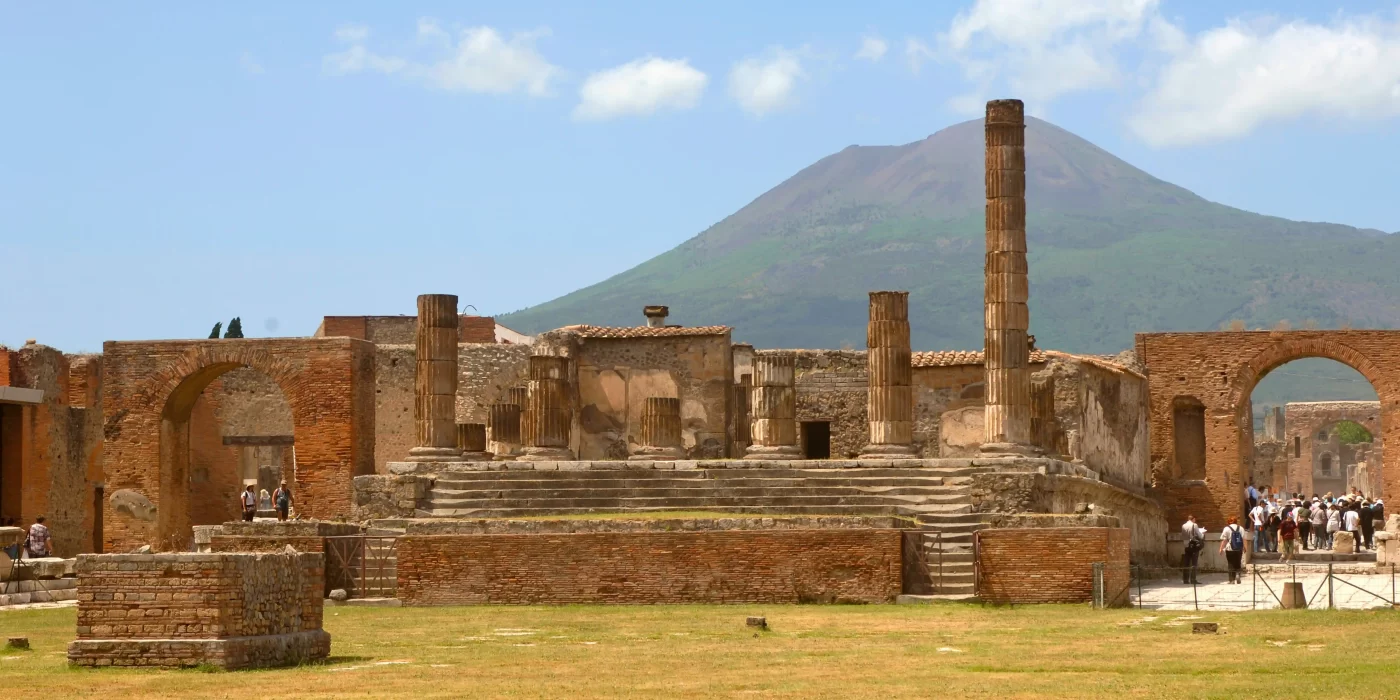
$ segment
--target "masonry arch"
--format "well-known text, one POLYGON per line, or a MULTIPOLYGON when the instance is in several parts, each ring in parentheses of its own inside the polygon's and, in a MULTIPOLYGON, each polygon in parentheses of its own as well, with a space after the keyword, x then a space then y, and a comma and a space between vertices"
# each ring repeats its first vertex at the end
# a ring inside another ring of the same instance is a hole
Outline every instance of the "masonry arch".
POLYGON ((123 551, 142 542, 174 550, 187 548, 192 536, 189 508, 190 420, 197 400, 211 382, 233 370, 247 366, 273 380, 290 406, 297 467, 288 481, 298 495, 298 509, 310 517, 327 518, 350 515, 353 476, 373 472, 374 414, 373 345, 350 338, 299 338, 108 343, 103 346, 108 377, 104 383, 104 470, 110 490, 134 491, 153 505, 155 517, 141 518, 116 512, 111 501, 104 508, 112 526, 103 528, 109 551, 123 551))

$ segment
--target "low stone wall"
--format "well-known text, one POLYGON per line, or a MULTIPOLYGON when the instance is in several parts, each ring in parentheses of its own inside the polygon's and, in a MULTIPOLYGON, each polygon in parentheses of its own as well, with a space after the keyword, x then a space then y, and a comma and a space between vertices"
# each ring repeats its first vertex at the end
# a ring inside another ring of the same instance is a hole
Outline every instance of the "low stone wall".
POLYGON ((901 534, 897 529, 810 529, 659 532, 598 532, 563 534, 406 535, 398 540, 398 595, 405 605, 514 604, 576 604, 890 602, 901 592, 901 534))
POLYGON ((982 599, 998 603, 1082 603, 1092 600, 1094 563, 1105 563, 1105 596, 1110 600, 1126 589, 1130 581, 1129 554, 1130 532, 1124 528, 1094 527, 1047 527, 1029 528, 986 529, 979 533, 978 563, 980 575, 978 592, 982 599))
POLYGON ((69 663, 81 666, 190 666, 209 664, 228 669, 288 665, 327 657, 331 638, 322 628, 323 554, 243 554, 191 554, 80 555, 77 562, 78 586, 77 639, 68 646, 69 663))
POLYGON ((428 495, 435 481, 431 470, 426 470, 422 473, 407 472, 403 474, 381 474, 357 476, 353 481, 354 490, 351 518, 357 521, 392 518, 411 518, 416 516, 417 503, 428 495))
POLYGON ((33 559, 23 559, 18 562, 11 561, 7 554, 0 550, 0 607, 11 605, 76 600, 75 560, 52 557, 33 559))
POLYGON ((320 521, 262 521, 246 522, 238 521, 225 524, 209 535, 209 547, 212 552, 282 552, 288 545, 299 552, 310 553, 323 552, 325 537, 363 534, 363 528, 357 524, 320 521))
POLYGON ((502 519, 430 519, 401 521, 407 535, 549 534, 647 532, 680 532, 750 530, 878 529, 897 529, 917 527, 915 520, 891 516, 815 516, 793 517, 734 516, 719 518, 673 518, 645 520, 603 519, 518 520, 502 519))
POLYGON ((1153 499, 1094 479, 1064 474, 1029 472, 995 472, 972 476, 972 500, 976 511, 987 513, 1032 513, 1073 514, 1086 512, 1116 517, 1123 528, 1131 532, 1131 555, 1134 562, 1141 564, 1160 564, 1165 562, 1167 525, 1162 505, 1153 499))

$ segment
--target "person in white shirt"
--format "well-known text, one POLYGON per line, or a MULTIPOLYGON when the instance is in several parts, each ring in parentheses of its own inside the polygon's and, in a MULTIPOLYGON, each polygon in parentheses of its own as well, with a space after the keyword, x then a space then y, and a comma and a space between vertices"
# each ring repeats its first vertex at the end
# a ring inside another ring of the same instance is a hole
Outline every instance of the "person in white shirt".
POLYGON ((250 484, 246 488, 240 495, 240 502, 242 509, 242 520, 249 522, 253 522, 257 509, 257 496, 254 490, 255 486, 250 484))
POLYGON ((1358 506, 1353 502, 1343 511, 1342 518, 1343 529, 1353 535, 1354 551, 1359 551, 1362 545, 1360 526, 1360 516, 1358 510, 1358 506))
POLYGON ((1314 500, 1311 507, 1311 515, 1312 533, 1314 541, 1314 549, 1320 550, 1329 548, 1327 541, 1327 533, 1326 529, 1327 521, 1327 514, 1320 501, 1314 500))
POLYGON ((1228 564, 1229 583, 1233 584, 1242 583, 1242 558, 1244 551, 1244 528, 1239 525, 1237 517, 1231 516, 1226 527, 1222 532, 1219 551, 1226 556, 1228 564))
POLYGON ((1182 570, 1183 584, 1194 584, 1198 583, 1197 579, 1199 556, 1204 547, 1205 530, 1196 523, 1193 515, 1188 515, 1186 522, 1182 526, 1183 543, 1182 570))
POLYGON ((1250 511, 1250 520, 1251 528, 1254 534, 1253 547, 1253 552, 1258 553, 1267 547, 1264 535, 1264 531, 1267 520, 1267 510, 1262 502, 1250 511))

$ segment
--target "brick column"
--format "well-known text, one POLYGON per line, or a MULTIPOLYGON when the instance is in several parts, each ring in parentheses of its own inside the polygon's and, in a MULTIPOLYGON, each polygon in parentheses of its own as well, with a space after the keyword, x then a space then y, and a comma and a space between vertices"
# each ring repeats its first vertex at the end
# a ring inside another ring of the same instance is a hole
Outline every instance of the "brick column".
POLYGON ((462 453, 462 459, 466 461, 490 461, 493 456, 490 452, 486 451, 486 425, 478 423, 458 423, 456 427, 458 446, 462 453))
POLYGON ((908 320, 908 291, 881 291, 869 293, 870 300, 867 339, 868 379, 868 414, 870 442, 862 451, 859 458, 912 458, 915 453, 912 442, 913 404, 910 328, 908 320))
POLYGON ((791 355, 756 354, 753 361, 753 387, 751 395, 750 409, 753 417, 751 433, 752 443, 744 454, 747 459, 802 459, 802 454, 796 443, 795 398, 795 358, 791 355))
POLYGON ((1025 164, 1023 103, 1018 100, 995 100, 987 103, 985 123, 986 250, 985 273, 985 437, 982 452, 1010 454, 1034 454, 1038 451, 1031 445, 1030 422, 1030 382, 1028 328, 1029 323, 1025 223, 1025 164))
POLYGON ((460 461, 462 452, 457 448, 455 404, 457 386, 458 330, 457 295, 429 294, 417 298, 418 314, 416 329, 416 382, 415 415, 418 445, 410 450, 408 461, 427 462, 460 461))
POLYGON ((682 444, 680 402, 678 398, 656 397, 645 398, 640 421, 640 444, 628 459, 635 460, 665 460, 684 459, 685 453, 682 444))
POLYGON ((521 421, 522 409, 520 405, 512 403, 497 403, 490 406, 488 420, 488 445, 496 460, 506 461, 515 459, 521 449, 521 421))
POLYGON ((551 356, 531 356, 529 364, 529 376, 526 408, 522 415, 522 429, 525 446, 520 459, 526 461, 565 461, 575 459, 569 447, 571 419, 568 378, 568 358, 551 356))

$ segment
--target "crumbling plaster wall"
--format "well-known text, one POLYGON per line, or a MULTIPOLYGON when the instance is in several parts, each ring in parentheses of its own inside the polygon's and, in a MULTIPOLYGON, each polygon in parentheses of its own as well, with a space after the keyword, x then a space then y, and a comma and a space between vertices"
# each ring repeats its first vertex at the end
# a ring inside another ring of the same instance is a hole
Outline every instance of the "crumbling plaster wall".
POLYGON ((1055 411, 1060 433, 1065 438, 1056 446, 1059 453, 1098 472, 1102 480, 1141 493, 1147 484, 1150 467, 1150 418, 1147 379, 1141 374, 1105 361, 1059 353, 1050 353, 1050 361, 1042 372, 1052 374, 1055 380, 1055 411))

